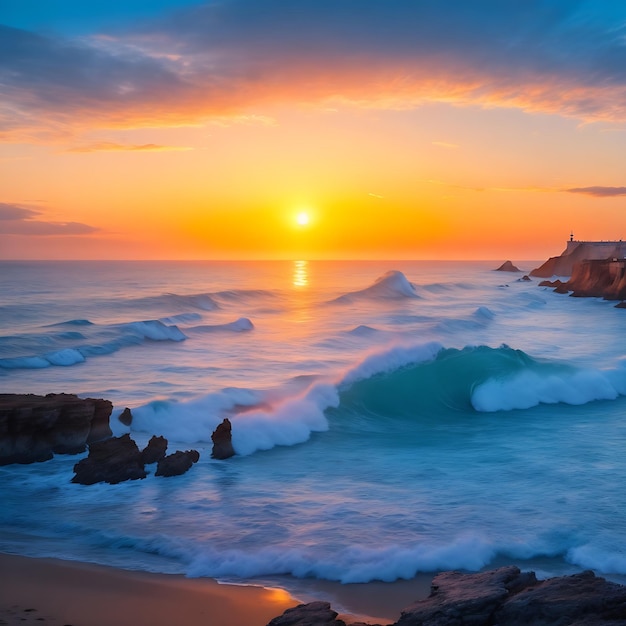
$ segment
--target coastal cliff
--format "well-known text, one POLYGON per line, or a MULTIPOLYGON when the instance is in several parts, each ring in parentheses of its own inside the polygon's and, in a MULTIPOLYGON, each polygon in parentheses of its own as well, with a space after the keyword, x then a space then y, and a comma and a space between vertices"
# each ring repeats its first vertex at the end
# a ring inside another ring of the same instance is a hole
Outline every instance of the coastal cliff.
POLYGON ((109 400, 87 398, 83 399, 71 394, 62 394, 39 396, 31 394, 0 394, 0 464, 40 462, 51 459, 54 454, 73 454, 84 452, 87 444, 112 436, 109 421, 113 406, 109 400))
POLYGON ((569 280, 558 287, 559 291, 571 291, 571 295, 575 297, 601 297, 607 300, 626 300, 626 259, 608 259, 606 260, 585 260, 576 264, 569 280))
POLYGON ((530 273, 531 277, 548 278, 552 276, 571 276, 577 263, 588 260, 598 260, 617 259, 626 257, 626 242, 618 241, 595 242, 575 241, 573 239, 567 242, 566 248, 559 256, 551 257, 539 267, 534 269, 530 273))

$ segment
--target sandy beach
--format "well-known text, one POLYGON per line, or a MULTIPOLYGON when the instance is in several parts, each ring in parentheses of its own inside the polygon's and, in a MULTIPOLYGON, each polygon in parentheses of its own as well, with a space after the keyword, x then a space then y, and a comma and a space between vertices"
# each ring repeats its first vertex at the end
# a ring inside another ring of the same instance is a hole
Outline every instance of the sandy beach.
POLYGON ((362 585, 344 585, 316 580, 313 594, 297 598, 280 588, 221 584, 211 578, 192 579, 181 576, 129 571, 78 562, 0 554, 0 626, 38 624, 53 626, 136 626, 146 624, 154 626, 181 624, 188 626, 264 626, 287 608, 315 599, 327 599, 346 621, 362 619, 393 621, 399 617, 400 610, 413 601, 428 594, 431 576, 393 583, 370 583, 362 585))
POLYGON ((47 624, 51 626, 135 626, 143 624, 170 626, 174 624, 224 626, 263 626, 271 619, 299 602, 283 590, 249 586, 222 585, 211 579, 189 579, 179 576, 132 572, 87 564, 48 559, 33 559, 25 557, 0 554, 0 625, 47 624))

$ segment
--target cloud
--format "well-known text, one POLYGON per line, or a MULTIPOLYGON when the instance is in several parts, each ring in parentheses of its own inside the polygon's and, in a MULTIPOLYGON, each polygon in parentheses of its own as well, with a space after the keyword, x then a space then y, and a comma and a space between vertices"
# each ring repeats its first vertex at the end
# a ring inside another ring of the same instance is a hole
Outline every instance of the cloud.
POLYGON ((459 148, 458 144, 456 144, 440 141, 434 141, 433 140, 432 145, 448 149, 455 149, 459 148))
POLYGON ((533 112, 556 113, 586 121, 626 121, 626 46, 622 24, 626 23, 626 6, 582 0, 527 0, 520 2, 449 0, 434 3, 399 0, 270 0, 222 0, 180 10, 159 21, 142 20, 141 26, 90 37, 68 39, 0 26, 0 82, 4 96, 0 108, 0 138, 42 140, 71 134, 87 128, 157 126, 201 123, 209 119, 257 113, 272 104, 343 105, 403 109, 431 102, 513 107, 533 112))
POLYGON ((188 151, 194 149, 189 147, 166 146, 153 144, 132 145, 128 144, 119 144, 112 142, 97 142, 68 149, 66 152, 75 153, 86 153, 106 151, 156 152, 169 151, 188 151))
POLYGON ((607 197, 622 196, 626 195, 626 187, 591 186, 588 187, 574 188, 567 189, 568 192, 589 195, 597 197, 607 197))
POLYGON ((77 222, 54 222, 35 219, 42 212, 29 207, 5 203, 0 203, 0 235, 16 235, 43 236, 66 235, 84 235, 97 232, 101 229, 77 222))

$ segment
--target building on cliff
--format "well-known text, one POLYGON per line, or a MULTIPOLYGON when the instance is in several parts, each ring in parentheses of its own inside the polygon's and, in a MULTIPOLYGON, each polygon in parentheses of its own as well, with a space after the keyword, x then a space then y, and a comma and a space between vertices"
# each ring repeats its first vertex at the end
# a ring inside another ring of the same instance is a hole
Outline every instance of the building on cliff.
POLYGON ((626 241, 581 241, 575 240, 572 232, 564 250, 559 256, 551 257, 539 267, 531 271, 530 276, 546 278, 553 276, 571 276, 576 263, 584 261, 601 261, 613 259, 617 260, 626 258, 626 241))

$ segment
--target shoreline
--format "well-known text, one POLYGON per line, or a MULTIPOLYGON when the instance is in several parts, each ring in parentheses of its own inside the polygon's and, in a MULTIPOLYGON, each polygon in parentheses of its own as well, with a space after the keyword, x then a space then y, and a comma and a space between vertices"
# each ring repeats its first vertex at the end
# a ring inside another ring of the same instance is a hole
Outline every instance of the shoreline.
POLYGON ((301 585, 302 592, 290 592, 281 587, 219 582, 210 578, 188 578, 182 575, 153 573, 51 558, 36 558, 0 552, 0 625, 46 624, 50 626, 136 626, 143 624, 162 626, 180 623, 192 626, 265 626, 271 619, 280 615, 288 608, 315 600, 328 600, 346 621, 373 621, 392 622, 398 619, 401 610, 410 603, 428 595, 432 574, 424 575, 412 580, 387 583, 344 584, 318 580, 308 580, 301 585))

